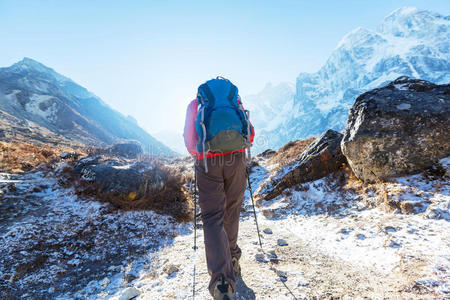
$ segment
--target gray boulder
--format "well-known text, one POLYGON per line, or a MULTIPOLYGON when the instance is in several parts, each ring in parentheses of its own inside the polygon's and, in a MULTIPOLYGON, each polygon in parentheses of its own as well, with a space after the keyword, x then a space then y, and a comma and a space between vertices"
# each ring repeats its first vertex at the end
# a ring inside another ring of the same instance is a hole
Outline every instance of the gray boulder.
POLYGON ((340 169, 345 162, 345 158, 342 154, 340 145, 343 135, 340 133, 330 129, 325 132, 314 141, 308 147, 298 158, 287 165, 280 168, 275 174, 261 190, 260 193, 267 201, 281 194, 283 190, 298 184, 319 179, 327 175, 340 169))
POLYGON ((73 186, 77 194, 90 197, 94 199, 111 203, 114 207, 122 209, 151 209, 159 213, 171 215, 178 221, 187 221, 192 219, 192 211, 190 199, 185 186, 185 179, 178 169, 171 167, 156 159, 144 161, 128 160, 122 158, 98 155, 94 157, 87 157, 73 163, 73 167, 68 167, 61 169, 60 184, 64 186, 73 186))
POLYGON ((358 97, 350 111, 345 133, 341 144, 342 150, 351 168, 357 177, 366 182, 374 182, 387 180, 394 177, 412 174, 431 166, 440 159, 450 155, 450 85, 438 85, 422 80, 411 79, 403 76, 384 87, 367 92, 358 97))

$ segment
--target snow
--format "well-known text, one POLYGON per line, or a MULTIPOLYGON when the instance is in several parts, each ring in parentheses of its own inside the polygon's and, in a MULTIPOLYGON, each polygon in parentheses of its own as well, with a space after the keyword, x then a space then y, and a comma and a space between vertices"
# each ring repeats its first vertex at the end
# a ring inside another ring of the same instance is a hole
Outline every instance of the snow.
MULTIPOLYGON (((447 271, 450 267, 449 236, 450 229, 449 220, 444 216, 430 218, 429 213, 438 204, 450 205, 450 187, 448 181, 428 180, 420 174, 401 178, 385 185, 389 195, 398 197, 398 201, 418 201, 416 194, 421 194, 421 202, 429 204, 426 210, 409 215, 396 212, 386 212, 380 207, 373 207, 366 205, 378 197, 374 192, 363 194, 337 189, 332 179, 326 178, 303 184, 299 191, 292 187, 289 192, 269 201, 263 201, 258 210, 259 228, 269 228, 272 234, 264 233, 261 238, 266 251, 278 255, 279 263, 270 267, 269 261, 258 248, 248 191, 241 219, 239 243, 243 251, 241 262, 243 278, 238 284, 236 299, 248 299, 255 297, 259 299, 292 299, 279 280, 283 280, 298 298, 326 295, 317 276, 318 270, 322 270, 337 281, 346 272, 355 272, 352 277, 364 282, 374 291, 355 294, 356 283, 348 282, 352 289, 339 295, 344 299, 354 299, 387 297, 394 298, 399 287, 391 284, 402 284, 408 299, 417 294, 408 294, 407 289, 417 287, 425 288, 438 297, 448 294, 450 277, 447 271), (407 276, 408 280, 403 281, 402 276, 407 276), (390 288, 394 294, 387 293, 390 288), (283 239, 282 246, 278 246, 283 239)), ((140 293, 135 299, 161 299, 165 298, 184 299, 191 297, 193 269, 195 263, 197 280, 196 298, 203 299, 210 297, 207 290, 208 276, 205 263, 202 230, 197 231, 199 248, 195 253, 192 249, 193 237, 191 230, 185 227, 185 231, 174 237, 172 243, 158 252, 137 259, 134 264, 136 279, 131 283, 140 293)), ((122 276, 117 275, 94 282, 78 293, 92 299, 115 299, 124 293, 122 276)), ((254 190, 270 178, 268 170, 275 168, 262 159, 259 167, 254 168, 251 178, 254 190)), ((442 166, 449 169, 450 157, 441 161, 442 166)))
POLYGON ((400 110, 407 110, 411 108, 411 104, 407 103, 402 103, 396 106, 396 108, 400 110))
POLYGON ((44 119, 48 121, 52 122, 56 121, 57 107, 57 103, 54 97, 50 95, 42 95, 34 94, 29 97, 30 101, 25 104, 25 110, 32 114, 39 116, 44 119))
POLYGON ((27 298, 21 287, 28 287, 28 297, 70 299, 77 299, 81 298, 96 299, 96 295, 106 289, 108 295, 120 296, 130 274, 138 274, 147 265, 149 255, 153 255, 158 249, 171 243, 173 236, 186 233, 185 224, 178 224, 169 217, 159 215, 151 211, 122 211, 113 209, 107 204, 80 198, 71 190, 59 186, 57 178, 39 172, 22 175, 2 175, 11 178, 0 182, 0 189, 4 189, 10 180, 14 180, 17 191, 14 195, 7 193, 0 208, 7 208, 10 201, 14 201, 14 207, 23 209, 0 222, 0 278, 9 278, 9 281, 0 281, 0 298, 8 291, 18 299, 18 294, 27 298), (31 191, 37 186, 43 186, 39 193, 31 191), (97 282, 98 277, 102 278, 102 282, 97 282))

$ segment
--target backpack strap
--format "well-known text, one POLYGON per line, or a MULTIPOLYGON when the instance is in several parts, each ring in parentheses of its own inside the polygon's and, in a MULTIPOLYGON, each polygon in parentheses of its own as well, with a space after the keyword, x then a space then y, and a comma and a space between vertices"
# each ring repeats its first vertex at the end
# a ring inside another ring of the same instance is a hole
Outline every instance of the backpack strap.
POLYGON ((204 103, 204 100, 209 101, 207 102, 211 103, 208 105, 214 105, 215 101, 214 95, 212 93, 210 88, 206 82, 199 87, 199 91, 203 91, 203 92, 205 95, 204 96, 206 96, 206 99, 205 99, 202 98, 202 102, 204 103))
POLYGON ((228 100, 232 103, 230 104, 235 105, 238 103, 233 102, 234 97, 235 98, 237 91, 237 87, 232 84, 231 84, 229 93, 227 99, 228 97, 228 100))

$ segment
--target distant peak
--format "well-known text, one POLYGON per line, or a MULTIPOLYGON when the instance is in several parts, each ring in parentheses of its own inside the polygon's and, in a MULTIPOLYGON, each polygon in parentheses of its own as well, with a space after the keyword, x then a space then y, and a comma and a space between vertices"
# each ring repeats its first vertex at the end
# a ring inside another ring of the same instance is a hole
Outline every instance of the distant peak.
POLYGON ((405 37, 414 36, 420 38, 424 38, 433 37, 437 33, 442 31, 441 25, 448 26, 449 24, 449 20, 441 15, 427 10, 421 10, 415 7, 403 7, 398 9, 397 9, 385 17, 381 25, 380 30, 383 34, 387 34, 399 37, 405 37))
POLYGON ((387 16, 385 18, 393 17, 398 16, 402 16, 415 14, 415 13, 419 12, 419 9, 415 7, 402 7, 397 9, 392 12, 387 16))
POLYGON ((375 39, 380 42, 381 37, 378 36, 378 33, 375 32, 361 27, 356 28, 345 35, 338 44, 336 48, 345 47, 352 47, 359 43, 366 43, 370 41, 371 40, 375 41, 375 39))
POLYGON ((15 73, 22 73, 35 72, 40 73, 55 79, 60 83, 65 82, 71 81, 70 79, 58 73, 51 68, 43 64, 38 61, 28 57, 24 57, 22 60, 10 66, 8 69, 9 70, 15 73))
POLYGON ((43 65, 43 64, 33 59, 28 57, 24 57, 20 62, 19 60, 19 63, 28 64, 34 65, 32 64, 39 65, 43 65))
POLYGON ((12 69, 16 71, 27 70, 32 70, 40 72, 46 72, 46 73, 50 72, 54 72, 54 70, 37 61, 33 59, 28 57, 24 57, 22 60, 12 65, 11 68, 12 69))

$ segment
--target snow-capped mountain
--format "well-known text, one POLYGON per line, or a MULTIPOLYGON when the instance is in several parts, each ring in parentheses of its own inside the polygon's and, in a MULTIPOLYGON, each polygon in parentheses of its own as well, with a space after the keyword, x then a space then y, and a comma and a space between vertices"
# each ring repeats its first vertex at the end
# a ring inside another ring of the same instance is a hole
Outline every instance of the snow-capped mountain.
POLYGON ((38 124, 54 133, 74 141, 95 145, 108 145, 122 139, 131 139, 140 141, 151 154, 160 155, 175 155, 176 153, 154 138, 141 128, 133 118, 125 116, 106 105, 101 99, 68 78, 59 74, 52 69, 30 58, 24 58, 23 60, 7 68, 0 68, 0 110, 7 114, 17 118, 23 123, 30 122, 38 124))
POLYGON ((340 131, 344 128, 347 120, 348 110, 358 95, 371 89, 378 87, 403 75, 442 84, 450 82, 450 17, 424 10, 406 7, 398 9, 387 16, 377 30, 357 28, 344 36, 322 68, 316 73, 300 73, 296 81, 296 92, 291 94, 282 92, 278 94, 266 87, 260 94, 246 98, 252 103, 279 103, 272 106, 262 105, 255 110, 252 116, 261 141, 269 141, 267 146, 262 143, 255 143, 256 153, 272 147, 276 149, 290 141, 320 134, 329 128, 340 131), (293 103, 288 110, 285 104, 290 102, 293 97, 293 103))

